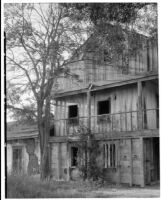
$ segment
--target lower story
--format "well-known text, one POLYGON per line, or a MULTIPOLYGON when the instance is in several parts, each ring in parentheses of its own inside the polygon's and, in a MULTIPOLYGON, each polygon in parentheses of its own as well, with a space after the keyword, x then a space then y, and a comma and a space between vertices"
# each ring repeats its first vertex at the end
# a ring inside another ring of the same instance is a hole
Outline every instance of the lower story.
MULTIPOLYGON (((131 185, 139 185, 143 187, 147 185, 151 184, 155 182, 159 182, 160 178, 160 174, 159 147, 159 137, 140 137, 138 138, 132 138, 110 139, 98 140, 94 143, 97 144, 92 148, 97 148, 94 158, 96 162, 97 167, 102 171, 104 179, 111 183, 123 183, 131 185)), ((82 148, 80 141, 73 141, 72 139, 66 142, 60 141, 50 142, 51 149, 50 154, 51 170, 52 178, 56 180, 76 180, 81 178, 83 173, 79 170, 83 164, 84 166, 86 152, 84 147, 82 148)))
MULTIPOLYGON (((94 147, 93 145, 94 159, 97 167, 102 171, 104 179, 111 183, 123 183, 131 185, 139 185, 143 187, 146 185, 161 181, 160 180, 160 164, 159 137, 159 133, 155 134, 151 133, 153 136, 124 137, 120 138, 96 138, 94 147)), ((50 161, 51 177, 56 180, 77 180, 82 178, 82 174, 80 169, 85 163, 87 152, 83 142, 79 139, 75 137, 68 138, 62 137, 53 137, 53 139, 50 139, 50 161)), ((20 173, 26 173, 30 175, 40 173, 40 148, 39 141, 34 138, 30 139, 18 140, 18 139, 7 142, 7 172, 9 173, 13 172, 20 173)))

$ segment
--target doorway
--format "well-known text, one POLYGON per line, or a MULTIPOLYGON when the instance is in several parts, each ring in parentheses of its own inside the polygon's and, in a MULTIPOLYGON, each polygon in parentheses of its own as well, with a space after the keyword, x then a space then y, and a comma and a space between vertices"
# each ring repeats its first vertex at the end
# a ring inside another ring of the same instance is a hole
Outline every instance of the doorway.
POLYGON ((159 138, 145 138, 144 141, 144 177, 145 183, 146 185, 151 184, 155 182, 158 182, 160 178, 160 166, 159 143, 159 138))
POLYGON ((22 171, 22 148, 20 147, 13 147, 13 172, 17 174, 20 174, 22 171))

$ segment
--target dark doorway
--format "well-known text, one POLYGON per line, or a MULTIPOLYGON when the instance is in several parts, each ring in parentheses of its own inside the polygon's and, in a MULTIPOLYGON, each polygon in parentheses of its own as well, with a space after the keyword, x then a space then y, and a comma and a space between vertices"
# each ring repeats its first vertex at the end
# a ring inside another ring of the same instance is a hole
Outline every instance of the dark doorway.
POLYGON ((22 148, 20 147, 16 148, 18 147, 15 148, 14 146, 13 151, 13 171, 14 173, 18 173, 18 174, 22 172, 22 148))
POLYGON ((144 174, 145 184, 147 184, 147 185, 160 180, 160 168, 159 157, 160 159, 159 152, 159 138, 148 138, 144 139, 144 174))
POLYGON ((78 164, 78 147, 71 147, 71 165, 72 167, 76 167, 78 164))

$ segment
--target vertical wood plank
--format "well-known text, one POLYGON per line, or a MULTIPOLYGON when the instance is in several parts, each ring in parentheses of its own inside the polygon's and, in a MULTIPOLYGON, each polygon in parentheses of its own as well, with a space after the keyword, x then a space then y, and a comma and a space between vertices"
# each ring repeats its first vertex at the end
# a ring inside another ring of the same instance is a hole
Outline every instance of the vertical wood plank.
POLYGON ((91 127, 91 93, 88 89, 87 94, 87 116, 88 121, 87 124, 88 122, 87 126, 90 133, 91 127))
POLYGON ((58 142, 57 144, 58 152, 58 164, 57 162, 58 166, 57 165, 58 169, 58 180, 60 180, 60 177, 61 173, 60 175, 61 171, 60 168, 61 164, 60 166, 61 162, 60 164, 61 159, 61 155, 60 148, 61 143, 58 142))
POLYGON ((68 141, 66 144, 67 152, 66 150, 67 154, 67 181, 71 180, 70 179, 70 146, 68 141))
POLYGON ((144 170, 144 146, 143 139, 141 136, 140 141, 140 148, 141 146, 140 150, 141 148, 140 155, 140 162, 141 160, 140 165, 140 183, 141 187, 144 187, 145 186, 144 173, 145 173, 144 170))
POLYGON ((140 81, 138 81, 137 84, 138 100, 137 105, 138 109, 137 107, 138 113, 138 121, 137 119, 138 123, 138 128, 140 131, 143 127, 143 106, 142 95, 143 97, 142 92, 142 82, 140 81))
POLYGON ((132 139, 130 139, 130 187, 132 187, 132 181, 133 173, 133 169, 132 156, 132 139))

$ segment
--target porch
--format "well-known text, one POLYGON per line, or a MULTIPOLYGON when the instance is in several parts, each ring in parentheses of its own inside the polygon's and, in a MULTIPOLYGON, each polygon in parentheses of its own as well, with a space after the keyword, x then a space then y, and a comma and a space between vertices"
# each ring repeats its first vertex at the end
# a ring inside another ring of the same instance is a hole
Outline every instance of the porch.
POLYGON ((65 119, 55 120, 54 123, 54 136, 74 136, 84 134, 88 134, 89 132, 93 134, 101 134, 106 135, 113 134, 113 132, 132 132, 144 130, 155 130, 159 129, 159 109, 157 108, 155 109, 151 109, 132 111, 121 112, 108 114, 98 115, 87 117, 88 116, 82 117, 77 117, 65 119))

